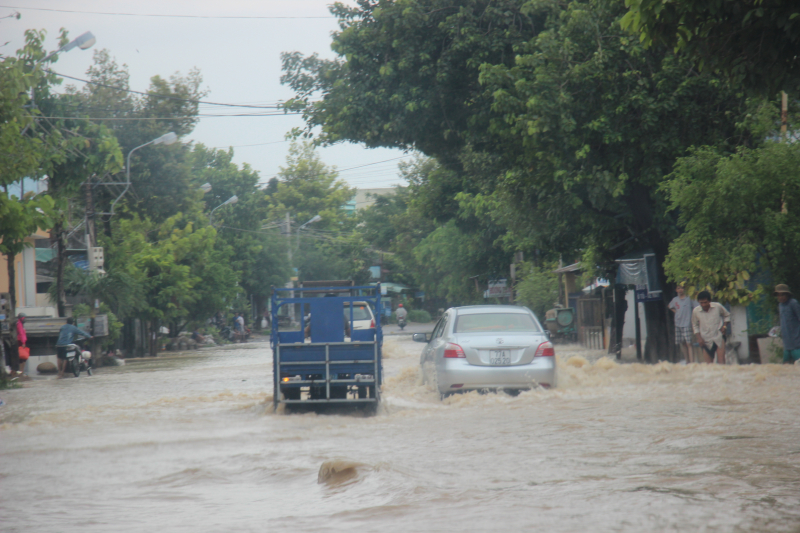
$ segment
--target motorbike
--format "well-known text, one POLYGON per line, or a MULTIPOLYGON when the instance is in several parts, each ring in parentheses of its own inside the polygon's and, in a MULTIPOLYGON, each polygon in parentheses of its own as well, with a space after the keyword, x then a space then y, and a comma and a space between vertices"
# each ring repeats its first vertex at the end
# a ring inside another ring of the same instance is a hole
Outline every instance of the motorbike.
POLYGON ((66 346, 67 369, 71 370, 75 377, 79 377, 81 370, 85 370, 90 377, 93 373, 91 363, 91 359, 92 355, 90 351, 84 351, 79 344, 70 344, 66 346))
POLYGON ((403 318, 398 318, 398 320, 397 322, 399 327, 401 331, 404 330, 405 327, 407 322, 405 317, 401 317, 403 318))

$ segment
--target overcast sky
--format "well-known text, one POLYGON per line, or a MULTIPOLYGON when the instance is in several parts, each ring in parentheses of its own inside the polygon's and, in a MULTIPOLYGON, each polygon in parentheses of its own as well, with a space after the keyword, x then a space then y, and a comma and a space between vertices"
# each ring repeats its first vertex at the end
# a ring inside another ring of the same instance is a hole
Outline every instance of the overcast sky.
MULTIPOLYGON (((55 49, 59 28, 67 28, 71 39, 89 30, 98 38, 93 48, 85 51, 77 49, 62 54, 52 68, 59 73, 82 78, 91 64, 94 50, 108 49, 117 62, 129 66, 131 90, 146 91, 151 76, 158 75, 167 78, 177 72, 185 75, 193 66, 200 69, 208 94, 204 100, 225 103, 272 104, 292 97, 291 89, 280 85, 280 52, 299 51, 305 54, 318 53, 323 57, 334 58, 330 48, 330 33, 338 29, 336 20, 327 10, 331 0, 175 0, 124 2, 117 0, 0 0, 0 17, 18 11, 22 18, 0 20, 0 44, 9 41, 0 51, 4 55, 10 55, 23 45, 26 28, 47 30, 46 50, 55 49), (130 16, 131 13, 156 16, 130 16), (254 17, 249 18, 216 18, 212 17, 254 17), (165 17, 161 15, 182 15, 178 17, 165 17)), ((267 116, 263 117, 205 117, 187 139, 221 148, 234 147, 236 163, 249 163, 266 182, 284 163, 289 143, 283 140, 286 131, 304 125, 301 116, 267 116)), ((399 150, 367 149, 360 145, 341 144, 319 150, 324 162, 338 167, 341 178, 357 188, 386 187, 401 183, 397 169, 398 157, 410 159, 399 150), (379 163, 351 170, 346 169, 372 163, 379 163)), ((231 109, 202 107, 201 113, 232 113, 231 109)))

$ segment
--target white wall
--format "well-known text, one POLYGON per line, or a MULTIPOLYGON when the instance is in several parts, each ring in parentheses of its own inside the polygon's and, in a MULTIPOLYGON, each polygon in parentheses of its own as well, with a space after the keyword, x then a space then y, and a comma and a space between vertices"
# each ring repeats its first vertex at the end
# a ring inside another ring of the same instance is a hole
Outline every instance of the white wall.
POLYGON ((636 306, 638 309, 641 325, 641 336, 643 343, 647 336, 644 307, 642 303, 635 305, 634 301, 635 295, 634 290, 628 290, 626 293, 626 298, 628 306, 626 311, 623 329, 623 339, 628 339, 635 340, 635 319, 634 310, 636 306))
POLYGON ((732 341, 741 343, 738 349, 740 359, 746 359, 749 355, 748 323, 746 307, 741 305, 731 306, 731 325, 732 341))

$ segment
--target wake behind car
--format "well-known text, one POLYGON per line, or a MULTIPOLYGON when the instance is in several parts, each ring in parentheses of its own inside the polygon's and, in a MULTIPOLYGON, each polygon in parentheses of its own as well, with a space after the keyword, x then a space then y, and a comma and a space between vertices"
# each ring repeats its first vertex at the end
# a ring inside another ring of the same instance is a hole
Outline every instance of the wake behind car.
POLYGON ((528 308, 513 306, 484 306, 459 307, 448 309, 437 323, 432 334, 415 334, 412 340, 427 343, 422 353, 420 362, 424 378, 435 382, 441 395, 445 395, 467 390, 506 390, 511 391, 528 390, 539 386, 548 388, 556 385, 554 349, 540 323, 528 308))

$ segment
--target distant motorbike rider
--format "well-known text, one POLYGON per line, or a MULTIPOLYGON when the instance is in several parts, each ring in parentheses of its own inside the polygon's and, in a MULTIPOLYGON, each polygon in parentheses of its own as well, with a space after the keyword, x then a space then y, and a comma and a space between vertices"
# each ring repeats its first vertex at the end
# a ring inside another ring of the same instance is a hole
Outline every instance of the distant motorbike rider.
POLYGON ((405 321, 408 313, 407 311, 403 306, 403 304, 399 304, 398 307, 395 312, 395 313, 398 320, 399 322, 400 320, 405 321))
POLYGON ((78 328, 74 324, 74 318, 68 317, 66 325, 62 326, 59 331, 59 336, 56 344, 58 363, 58 377, 63 378, 66 367, 67 359, 67 349, 68 345, 73 344, 76 335, 91 339, 92 335, 78 328))

